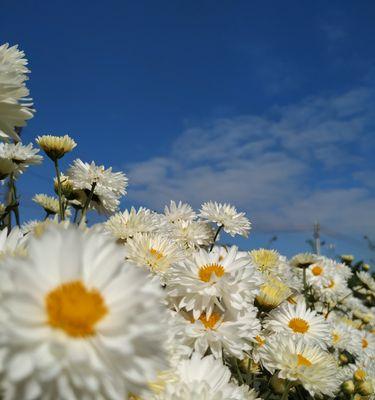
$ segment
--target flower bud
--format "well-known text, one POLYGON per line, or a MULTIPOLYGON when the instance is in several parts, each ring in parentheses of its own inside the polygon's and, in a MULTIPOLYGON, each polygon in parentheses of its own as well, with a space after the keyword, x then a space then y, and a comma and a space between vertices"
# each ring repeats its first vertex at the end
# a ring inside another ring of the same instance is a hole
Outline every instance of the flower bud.
POLYGON ((286 388, 286 382, 285 380, 280 378, 275 374, 271 377, 270 383, 273 391, 277 394, 283 394, 286 388))
POLYGON ((350 395, 354 393, 355 391, 355 386, 353 381, 352 380, 348 380, 342 383, 342 388, 343 392, 350 395))
POLYGON ((366 376, 366 372, 362 369, 357 369, 354 373, 353 377, 356 382, 361 382, 365 380, 366 376))
POLYGON ((360 382, 357 386, 357 392, 362 395, 364 396, 368 396, 373 394, 374 393, 374 389, 370 381, 362 381, 364 382, 360 382))

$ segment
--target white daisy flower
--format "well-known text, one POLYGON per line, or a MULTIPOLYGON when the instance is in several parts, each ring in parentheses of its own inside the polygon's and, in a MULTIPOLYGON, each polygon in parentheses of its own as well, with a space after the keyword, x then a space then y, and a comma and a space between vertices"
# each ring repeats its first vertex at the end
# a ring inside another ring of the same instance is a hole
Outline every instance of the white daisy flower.
MULTIPOLYGON (((44 209, 48 215, 52 215, 59 214, 59 199, 45 194, 36 194, 33 198, 32 200, 44 209)), ((65 211, 65 214, 68 218, 71 214, 70 210, 68 207, 65 211)))
POLYGON ((167 290, 170 297, 176 301, 178 308, 193 312, 194 318, 198 318, 204 311, 209 317, 215 306, 221 308, 225 307, 239 311, 247 308, 253 301, 255 296, 259 291, 259 287, 262 282, 260 275, 254 269, 250 264, 248 258, 237 258, 237 246, 232 246, 225 257, 222 259, 218 252, 210 253, 202 249, 183 261, 175 264, 170 267, 166 276, 167 290))
POLYGON ((202 221, 194 221, 178 220, 173 223, 173 225, 169 234, 171 238, 181 244, 184 248, 189 249, 194 249, 198 248, 202 246, 209 246, 212 242, 214 237, 214 233, 209 223, 202 221))
POLYGON ((165 205, 164 212, 166 218, 170 223, 174 223, 178 221, 192 221, 196 219, 196 214, 190 205, 186 203, 182 203, 180 200, 177 205, 175 201, 170 201, 170 203, 169 207, 165 205))
POLYGON ((105 230, 112 234, 117 239, 121 242, 125 242, 130 238, 139 233, 147 233, 156 232, 160 227, 161 219, 159 215, 145 208, 141 207, 137 210, 133 207, 129 211, 127 209, 123 212, 116 213, 107 220, 104 225, 105 230))
POLYGON ((9 255, 26 255, 25 243, 21 229, 16 226, 11 231, 8 236, 8 229, 3 229, 0 233, 0 260, 9 255))
POLYGON ((235 207, 225 203, 224 204, 210 201, 203 204, 200 211, 200 216, 203 218, 215 223, 220 227, 221 226, 223 227, 224 231, 233 236, 237 234, 247 237, 251 228, 251 224, 249 220, 245 217, 245 213, 238 213, 235 207))
POLYGON ((333 397, 337 391, 340 383, 337 365, 333 356, 321 349, 321 347, 312 345, 300 338, 296 340, 289 336, 277 335, 268 340, 265 346, 261 348, 260 352, 263 365, 273 374, 277 370, 280 378, 299 383, 313 396, 329 395, 333 397))
POLYGON ((316 298, 326 303, 333 304, 341 303, 342 300, 349 296, 351 292, 347 285, 347 283, 342 276, 335 273, 328 276, 328 280, 324 282, 323 281, 321 286, 313 286, 314 294, 316 298))
POLYGON ((181 248, 175 243, 170 240, 170 239, 158 234, 155 233, 151 234, 137 234, 130 240, 125 243, 126 254, 126 258, 131 261, 140 266, 149 268, 154 273, 160 274, 165 273, 172 264, 181 261, 185 256, 185 254, 181 248))
POLYGON ((265 328, 271 332, 284 334, 296 338, 301 337, 308 342, 324 347, 328 347, 331 343, 330 324, 320 315, 318 315, 315 311, 307 309, 305 302, 303 300, 299 300, 296 305, 286 302, 276 309, 270 312, 269 316, 264 321, 265 328))
POLYGON ((248 400, 256 400, 257 396, 255 391, 247 386, 238 386, 231 382, 231 373, 228 367, 224 366, 221 361, 217 360, 211 355, 201 358, 199 354, 194 353, 190 359, 182 361, 177 367, 175 382, 168 382, 161 393, 150 398, 157 400, 248 400))
POLYGON ((97 166, 93 161, 91 164, 82 162, 80 159, 76 159, 68 170, 67 175, 74 185, 75 189, 83 189, 88 196, 94 186, 94 192, 90 205, 100 213, 112 213, 118 208, 120 196, 126 194, 126 190, 128 179, 122 172, 112 172, 112 168, 105 169, 105 166, 97 166))
POLYGON ((368 273, 364 271, 361 271, 356 273, 357 278, 370 290, 375 293, 375 279, 368 273))
POLYGON ((186 314, 183 312, 178 313, 172 312, 174 317, 171 321, 172 327, 176 340, 180 343, 187 346, 203 356, 209 348, 215 358, 221 358, 223 350, 227 354, 231 355, 239 359, 243 359, 245 351, 250 351, 252 347, 251 342, 258 334, 261 328, 259 320, 256 318, 257 312, 257 308, 249 306, 247 310, 241 313, 222 312, 216 308, 210 315, 203 313, 196 319, 190 314, 186 314))
POLYGON ((375 359, 375 334, 365 330, 360 330, 359 333, 360 345, 361 347, 359 352, 358 355, 360 359, 375 359))
POLYGON ((358 330, 341 322, 337 322, 333 324, 331 331, 332 339, 332 345, 334 348, 342 351, 346 351, 353 355, 359 354, 361 350, 361 338, 358 330))
POLYGON ((18 46, 9 47, 8 43, 0 45, 0 137, 7 139, 11 138, 17 141, 20 140, 17 129, 26 125, 26 121, 33 117, 32 101, 28 98, 29 92, 24 82, 28 79, 26 74, 30 72, 26 66, 27 62, 24 52, 18 50, 18 46))
POLYGON ((42 163, 43 157, 37 154, 39 151, 39 149, 35 149, 31 143, 26 146, 20 143, 15 144, 11 143, 0 143, 0 179, 4 179, 4 178, 12 173, 16 177, 23 173, 30 165, 36 165, 42 163))
POLYGON ((110 237, 91 231, 52 224, 39 238, 31 237, 26 258, 5 258, 0 267, 9 270, 14 289, 5 295, 2 302, 7 319, 3 327, 4 337, 0 346, 3 361, 0 366, 2 375, 7 383, 6 398, 18 400, 35 398, 52 399, 60 398, 79 399, 111 399, 115 400, 127 398, 129 392, 137 393, 146 388, 147 382, 155 378, 157 370, 164 367, 163 340, 164 336, 162 297, 158 286, 147 280, 147 274, 124 260, 123 248, 117 245, 110 237))

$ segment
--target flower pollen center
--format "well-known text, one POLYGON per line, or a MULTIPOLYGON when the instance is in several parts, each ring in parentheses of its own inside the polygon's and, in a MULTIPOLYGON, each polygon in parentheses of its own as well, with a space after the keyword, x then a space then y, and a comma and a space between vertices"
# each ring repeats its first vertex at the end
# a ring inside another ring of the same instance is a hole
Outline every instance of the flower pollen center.
POLYGON ((206 329, 210 329, 211 330, 215 329, 216 324, 220 321, 221 317, 222 316, 218 313, 215 313, 215 312, 211 314, 209 318, 207 318, 205 313, 202 314, 199 319, 202 323, 206 329))
POLYGON ((162 253, 157 250, 153 248, 150 249, 150 254, 158 260, 159 260, 164 257, 162 253))
POLYGON ((312 365, 311 361, 306 358, 300 354, 297 354, 297 365, 299 366, 310 367, 312 365))
POLYGON ((364 337, 362 340, 362 348, 367 348, 368 346, 368 342, 364 337))
POLYGON ((300 333, 304 334, 305 333, 309 330, 309 326, 308 322, 303 319, 299 318, 294 318, 290 320, 288 326, 296 333, 300 333))
POLYGON ((315 276, 319 276, 323 273, 323 269, 319 266, 317 265, 313 267, 312 270, 311 269, 313 275, 315 276))
POLYGON ((95 335, 95 326, 108 312, 103 298, 97 289, 87 289, 82 282, 77 280, 65 283, 57 287, 48 293, 45 298, 45 305, 48 318, 47 322, 51 327, 62 330, 67 334, 72 337, 78 338, 87 337, 95 335))
POLYGON ((209 264, 203 266, 199 268, 199 277, 201 281, 206 282, 210 282, 212 278, 219 278, 223 276, 225 272, 225 270, 223 266, 219 264, 209 264))

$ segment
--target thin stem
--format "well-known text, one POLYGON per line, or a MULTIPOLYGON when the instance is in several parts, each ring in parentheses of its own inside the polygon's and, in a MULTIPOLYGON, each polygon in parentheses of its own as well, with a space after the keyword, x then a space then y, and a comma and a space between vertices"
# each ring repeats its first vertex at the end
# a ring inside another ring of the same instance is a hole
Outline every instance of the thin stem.
POLYGON ((235 363, 237 372, 241 385, 245 384, 244 383, 244 380, 243 379, 242 374, 239 367, 237 358, 235 358, 235 363))
POLYGON ((95 182, 93 182, 88 196, 87 197, 86 201, 82 210, 81 217, 79 221, 80 224, 81 222, 81 221, 85 219, 88 208, 93 197, 94 191, 97 183, 95 182))
POLYGON ((306 269, 307 268, 303 267, 303 290, 306 303, 307 305, 308 303, 308 289, 307 282, 306 269))
POLYGON ((14 176, 12 173, 10 176, 10 181, 12 197, 12 201, 14 216, 15 214, 16 223, 18 226, 19 227, 21 226, 20 221, 19 211, 17 195, 16 187, 15 183, 14 176))
POLYGON ((289 391, 292 385, 293 384, 289 381, 287 381, 286 384, 286 386, 283 394, 281 398, 281 400, 287 400, 288 398, 289 391))
POLYGON ((60 217, 62 221, 65 219, 65 214, 63 205, 62 194, 61 180, 59 168, 57 159, 55 159, 54 162, 57 179, 58 185, 58 191, 59 203, 59 207, 60 217))
POLYGON ((219 226, 216 232, 214 237, 213 242, 210 247, 210 250, 209 251, 211 252, 219 235, 220 232, 223 227, 223 225, 219 225, 219 226))

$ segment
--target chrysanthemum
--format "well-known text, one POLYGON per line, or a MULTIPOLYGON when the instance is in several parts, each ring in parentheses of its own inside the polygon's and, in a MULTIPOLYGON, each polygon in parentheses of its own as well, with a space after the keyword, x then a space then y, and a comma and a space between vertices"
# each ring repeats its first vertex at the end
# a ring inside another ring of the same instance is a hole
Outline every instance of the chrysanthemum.
POLYGON ((3 309, 6 315, 6 323, 2 328, 5 336, 0 345, 3 362, 0 367, 7 386, 6 398, 19 400, 43 398, 47 400, 60 398, 79 399, 108 399, 115 400, 127 398, 129 392, 138 393, 147 386, 147 382, 155 378, 156 370, 164 368, 163 359, 163 313, 159 288, 147 280, 147 274, 129 263, 124 263, 123 247, 117 245, 110 237, 90 231, 83 232, 75 227, 65 228, 52 224, 43 236, 29 240, 27 259, 5 258, 2 267, 10 271, 14 289, 3 298, 3 309))
POLYGON ((182 344, 188 346, 193 350, 202 355, 209 349, 215 358, 222 358, 222 351, 241 360, 244 356, 244 352, 249 351, 252 347, 251 342, 258 334, 261 328, 259 320, 256 318, 257 312, 257 308, 249 306, 247 310, 241 313, 232 313, 227 311, 223 312, 218 309, 214 309, 210 315, 202 313, 199 318, 194 318, 192 314, 181 312, 177 313, 173 312, 173 318, 170 322, 172 325, 171 329, 175 334, 175 339, 182 344))
POLYGON ((290 264, 294 267, 299 268, 305 268, 312 264, 316 261, 317 256, 311 253, 300 253, 296 255, 290 260, 290 264))
MULTIPOLYGON (((46 211, 46 213, 50 215, 59 214, 59 201, 57 198, 49 196, 45 194, 36 194, 33 198, 32 200, 46 211)), ((66 216, 70 216, 70 210, 66 208, 65 213, 66 216)))
POLYGON ((25 255, 26 253, 23 237, 22 231, 18 227, 14 227, 8 235, 7 229, 3 229, 0 233, 0 260, 9 255, 25 255))
POLYGON ((334 396, 339 387, 340 381, 338 377, 338 372, 337 365, 333 356, 321 349, 321 347, 309 344, 301 338, 294 340, 291 336, 277 335, 268 340, 265 346, 261 348, 260 352, 263 365, 272 373, 279 371, 278 376, 283 379, 302 384, 307 391, 313 396, 318 395, 323 395, 334 396))
POLYGON ((358 354, 360 359, 364 359, 368 358, 371 359, 375 359, 375 334, 364 330, 360 331, 359 330, 360 346, 360 350, 358 354))
POLYGON ((37 144, 43 149, 48 156, 54 161, 61 158, 67 153, 71 151, 75 148, 77 144, 72 138, 67 135, 62 136, 44 135, 42 136, 38 136, 36 139, 37 144))
POLYGON ((40 151, 34 148, 31 143, 26 146, 20 143, 15 144, 11 143, 0 143, 0 179, 2 179, 8 175, 12 173, 16 177, 20 174, 24 172, 30 165, 34 165, 42 163, 43 157, 36 154, 40 151))
POLYGON ((200 211, 200 216, 203 218, 215 223, 219 226, 223 227, 224 231, 233 236, 237 234, 247 237, 249 233, 251 226, 250 222, 245 216, 245 212, 238 213, 235 207, 225 203, 223 204, 215 202, 210 201, 203 204, 200 211))
POLYGON ((185 255, 181 248, 176 243, 165 237, 159 234, 154 233, 152 234, 137 234, 125 244, 126 250, 126 258, 138 265, 149 268, 152 272, 160 274, 166 272, 170 266, 174 263, 182 260, 185 255))
POLYGON ((256 303, 262 310, 269 311, 277 307, 290 296, 293 294, 290 288, 277 278, 273 277, 269 277, 265 283, 261 285, 258 295, 256 297, 256 303))
POLYGON ((167 220, 171 223, 173 223, 177 221, 192 221, 196 218, 196 214, 190 205, 186 203, 182 203, 180 200, 176 205, 176 202, 172 201, 170 201, 170 203, 169 207, 165 205, 164 212, 167 220))
POLYGON ((91 164, 82 162, 80 159, 76 159, 68 170, 67 174, 73 183, 75 189, 80 189, 84 190, 87 196, 93 189, 93 196, 90 205, 96 209, 99 213, 112 213, 118 208, 120 196, 126 194, 127 178, 122 172, 112 172, 112 168, 105 169, 105 166, 97 166, 93 161, 91 164))
POLYGON ((104 226, 105 230, 112 234, 117 239, 122 242, 126 242, 130 238, 139 233, 149 233, 157 231, 160 227, 160 217, 155 213, 146 208, 140 207, 137 211, 133 206, 130 211, 126 209, 125 211, 117 213, 112 216, 105 222, 104 226))
POLYGON ((317 314, 315 311, 307 309, 305 302, 300 300, 294 305, 286 302, 276 309, 270 312, 269 316, 265 320, 265 328, 274 333, 281 333, 296 338, 301 337, 306 341, 315 344, 317 344, 322 347, 326 347, 331 343, 330 326, 322 316, 317 314))
POLYGON ((226 308, 232 308, 236 310, 246 309, 253 300, 259 289, 262 279, 250 264, 248 257, 237 258, 237 246, 232 246, 226 256, 222 259, 218 252, 210 253, 202 249, 192 254, 191 258, 188 258, 171 266, 166 276, 167 284, 167 290, 170 297, 174 298, 177 303, 178 308, 193 312, 194 318, 198 318, 204 311, 209 317, 215 306, 222 308, 224 303, 226 308))
POLYGON ((361 340, 360 336, 359 331, 348 325, 338 322, 332 324, 331 332, 332 340, 332 346, 337 349, 343 351, 347 351, 353 355, 359 354, 361 347, 361 340))
POLYGON ((277 267, 279 263, 279 258, 280 256, 278 252, 274 250, 259 248, 261 249, 253 250, 249 253, 252 262, 257 268, 261 272, 267 274, 273 273, 277 267))
POLYGON ((322 285, 313 287, 316 297, 322 301, 326 303, 333 304, 340 303, 342 299, 348 296, 351 292, 347 285, 347 283, 340 274, 335 273, 328 276, 328 280, 322 282, 322 285))
POLYGON ((28 119, 32 118, 34 110, 32 108, 32 101, 28 98, 29 92, 24 82, 28 79, 26 74, 30 72, 26 66, 27 62, 24 52, 18 50, 18 46, 9 47, 7 43, 0 46, 0 137, 7 139, 12 138, 18 141, 20 139, 16 128, 24 127, 28 119))
POLYGON ((172 238, 182 245, 185 249, 194 249, 198 248, 202 246, 209 246, 212 242, 214 237, 214 233, 209 223, 202 221, 194 221, 178 220, 173 223, 170 232, 170 237, 172 238))
POLYGON ((151 398, 159 400, 252 400, 256 400, 256 392, 245 385, 239 386, 231 382, 231 375, 230 370, 219 361, 210 355, 202 358, 200 355, 194 353, 191 359, 185 360, 180 363, 177 368, 175 381, 167 383, 163 391, 159 394, 151 398))
POLYGON ((356 274, 359 280, 370 290, 375 293, 375 281, 370 274, 364 271, 361 271, 356 274))

